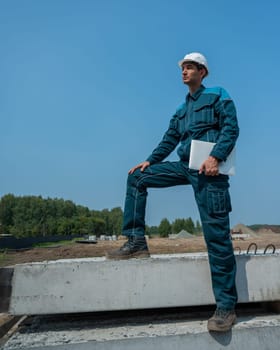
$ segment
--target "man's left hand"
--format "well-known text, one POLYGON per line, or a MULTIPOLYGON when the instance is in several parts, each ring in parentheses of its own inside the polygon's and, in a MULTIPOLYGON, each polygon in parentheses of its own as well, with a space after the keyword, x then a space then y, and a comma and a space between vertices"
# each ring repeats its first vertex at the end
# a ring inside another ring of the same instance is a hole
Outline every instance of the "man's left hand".
POLYGON ((215 176, 219 175, 219 162, 217 158, 210 156, 209 156, 207 160, 204 161, 199 170, 199 174, 205 173, 205 175, 210 176, 215 176))

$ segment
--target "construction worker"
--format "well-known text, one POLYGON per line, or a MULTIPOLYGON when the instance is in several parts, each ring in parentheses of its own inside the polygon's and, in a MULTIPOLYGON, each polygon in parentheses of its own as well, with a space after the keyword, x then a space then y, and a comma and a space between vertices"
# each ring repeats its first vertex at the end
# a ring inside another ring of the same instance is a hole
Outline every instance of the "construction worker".
POLYGON ((235 145, 239 132, 235 106, 227 92, 222 87, 207 88, 202 85, 203 79, 210 73, 206 59, 202 54, 194 52, 187 55, 178 63, 182 70, 183 83, 187 85, 189 90, 184 103, 177 109, 162 140, 147 159, 129 170, 123 222, 123 234, 129 238, 121 248, 107 252, 107 259, 126 259, 138 257, 149 257, 149 252, 145 236, 145 213, 147 193, 147 188, 152 187, 156 188, 180 185, 192 185, 202 224, 205 240, 207 245, 212 282, 212 286, 217 306, 215 313, 208 321, 208 330, 213 331, 228 331, 236 320, 235 309, 237 294, 235 281, 236 271, 236 263, 230 236, 229 215, 231 207, 228 176, 219 174, 219 162, 225 161, 235 145), (189 168, 190 145, 192 139, 212 142, 216 143, 207 160, 202 163, 199 170, 193 170, 189 168), (175 162, 163 161, 176 147, 180 143, 177 153, 178 153, 180 160, 175 162))

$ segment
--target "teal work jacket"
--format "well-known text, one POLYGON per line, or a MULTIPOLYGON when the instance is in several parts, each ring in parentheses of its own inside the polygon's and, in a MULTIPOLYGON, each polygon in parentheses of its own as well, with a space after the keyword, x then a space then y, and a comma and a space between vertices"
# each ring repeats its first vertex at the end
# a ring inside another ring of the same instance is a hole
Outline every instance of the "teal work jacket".
POLYGON ((239 130, 235 106, 232 100, 226 91, 222 87, 206 88, 202 85, 192 96, 190 93, 186 96, 186 102, 181 105, 171 119, 168 130, 165 133, 162 140, 152 153, 146 160, 152 164, 163 161, 176 147, 180 143, 177 152, 182 161, 189 161, 191 139, 213 142, 216 143, 210 155, 220 160, 225 161, 233 148, 239 134, 239 130))

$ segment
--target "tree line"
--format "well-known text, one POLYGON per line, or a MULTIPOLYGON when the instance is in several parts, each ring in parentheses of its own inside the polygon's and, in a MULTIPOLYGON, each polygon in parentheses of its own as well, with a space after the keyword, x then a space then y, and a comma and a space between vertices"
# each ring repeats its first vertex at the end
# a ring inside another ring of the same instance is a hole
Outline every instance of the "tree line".
MULTIPOLYGON (((120 235, 122 228, 123 211, 120 207, 116 207, 110 210, 106 209, 99 211, 90 209, 84 206, 78 205, 69 200, 55 198, 53 199, 49 198, 45 199, 40 196, 15 196, 12 194, 6 194, 0 200, 0 234, 11 234, 17 237, 44 236, 57 235, 68 235, 77 234, 88 235, 92 234, 98 236, 102 234, 114 235, 120 235)), ((165 217, 158 226, 146 226, 146 234, 151 235, 159 235, 164 237, 171 233, 178 233, 183 229, 193 234, 201 233, 201 226, 197 220, 196 226, 191 218, 183 219, 175 219, 171 224, 165 217)))

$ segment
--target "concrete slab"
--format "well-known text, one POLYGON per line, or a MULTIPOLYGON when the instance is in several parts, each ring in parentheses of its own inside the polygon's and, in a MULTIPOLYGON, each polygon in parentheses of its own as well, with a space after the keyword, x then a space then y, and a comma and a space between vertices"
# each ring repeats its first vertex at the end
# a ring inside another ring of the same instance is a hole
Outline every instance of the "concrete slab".
MULTIPOLYGON (((157 255, 147 259, 134 259, 127 261, 112 261, 101 258, 64 260, 18 265, 14 269, 10 307, 10 313, 15 315, 38 314, 76 313, 96 311, 121 310, 159 308, 215 304, 211 288, 210 275, 207 254, 195 254, 157 255)), ((280 300, 280 254, 271 255, 237 255, 238 274, 237 285, 239 296, 239 302, 246 302, 273 301, 280 300)))
POLYGON ((164 322, 160 323, 129 325, 125 324, 117 325, 112 324, 105 327, 103 325, 92 327, 88 324, 68 324, 50 327, 44 323, 40 325, 40 320, 35 321, 34 325, 26 330, 22 330, 13 335, 11 339, 4 345, 3 350, 13 350, 17 349, 26 350, 129 350, 168 350, 172 349, 177 350, 186 350, 201 349, 214 350, 221 349, 234 350, 238 349, 255 350, 279 350, 280 315, 263 315, 258 317, 250 317, 239 319, 237 324, 233 327, 232 331, 223 334, 213 333, 208 333, 206 328, 208 323, 205 320, 164 322))

